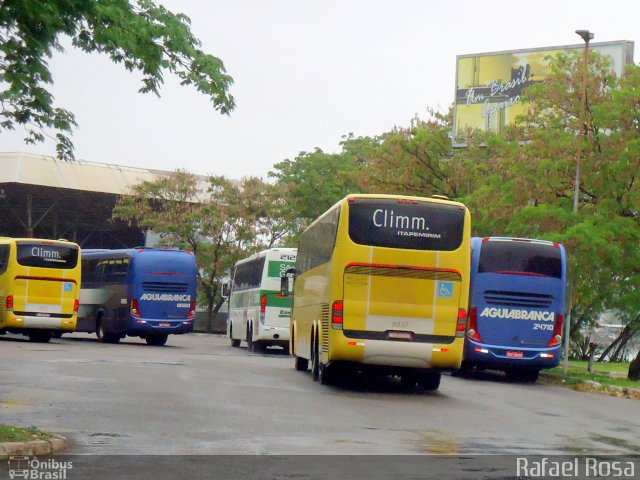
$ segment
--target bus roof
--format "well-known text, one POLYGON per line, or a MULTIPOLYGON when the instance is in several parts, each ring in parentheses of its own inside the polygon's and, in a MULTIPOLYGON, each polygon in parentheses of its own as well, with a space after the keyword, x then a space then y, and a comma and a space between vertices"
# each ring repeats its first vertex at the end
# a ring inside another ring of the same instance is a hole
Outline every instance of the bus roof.
POLYGON ((273 248, 262 250, 242 259, 237 261, 236 265, 240 264, 257 259, 258 258, 264 257, 272 253, 296 253, 298 248, 292 247, 276 247, 278 248, 273 248))
POLYGON ((471 242, 499 241, 509 242, 507 241, 516 242, 521 242, 541 244, 555 246, 561 245, 557 242, 555 242, 546 240, 526 238, 512 237, 489 236, 485 237, 473 237, 471 242))
POLYGON ((83 249, 82 252, 83 257, 119 258, 125 256, 133 257, 146 251, 153 252, 173 252, 193 255, 193 253, 185 250, 173 249, 163 249, 148 247, 134 247, 136 248, 118 249, 83 249))
POLYGON ((65 239, 53 239, 43 238, 21 237, 8 237, 0 236, 0 242, 4 243, 23 242, 50 242, 60 244, 68 244, 78 246, 78 244, 72 241, 65 239))

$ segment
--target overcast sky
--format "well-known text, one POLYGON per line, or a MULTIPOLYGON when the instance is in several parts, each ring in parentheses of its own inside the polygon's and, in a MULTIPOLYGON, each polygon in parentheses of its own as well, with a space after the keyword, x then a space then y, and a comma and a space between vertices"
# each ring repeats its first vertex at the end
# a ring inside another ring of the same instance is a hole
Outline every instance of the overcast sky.
MULTIPOLYGON (((51 59, 56 105, 74 111, 79 127, 73 135, 77 159, 172 171, 181 167, 198 174, 216 174, 238 179, 247 176, 266 176, 274 164, 318 147, 327 152, 339 151, 342 135, 373 136, 407 124, 415 114, 425 119, 427 108, 445 111, 454 101, 456 55, 583 43, 573 31, 586 28, 595 33, 594 42, 632 40, 640 50, 640 3, 636 0, 619 1, 573 0, 538 1, 380 0, 160 0, 168 9, 191 17, 193 33, 202 40, 202 49, 222 59, 235 82, 231 89, 238 107, 227 117, 212 110, 208 98, 167 76, 160 96, 138 94, 139 78, 99 54, 86 55, 71 48, 51 59)), ((27 147, 22 140, 23 130, 0 133, 0 150, 55 155, 53 143, 27 147)))

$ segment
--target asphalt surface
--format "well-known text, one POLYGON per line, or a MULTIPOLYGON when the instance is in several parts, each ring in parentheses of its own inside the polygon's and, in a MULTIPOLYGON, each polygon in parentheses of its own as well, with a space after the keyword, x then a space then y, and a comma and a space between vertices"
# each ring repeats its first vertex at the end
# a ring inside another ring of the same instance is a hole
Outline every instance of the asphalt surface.
POLYGON ((298 474, 307 478, 320 478, 328 466, 314 455, 330 455, 331 464, 340 464, 342 456, 356 456, 350 465, 359 465, 369 478, 379 478, 391 468, 409 475, 425 468, 414 456, 426 453, 432 474, 460 468, 460 478, 514 478, 514 460, 519 456, 639 455, 640 405, 637 400, 575 391, 551 385, 510 383, 499 374, 468 378, 443 377, 438 392, 405 391, 396 378, 351 377, 333 388, 313 382, 309 372, 295 372, 292 359, 275 348, 265 353, 248 353, 245 348, 232 348, 224 337, 196 334, 170 337, 166 347, 150 347, 138 339, 129 339, 118 345, 99 344, 90 334, 70 334, 46 344, 33 344, 18 336, 0 336, 0 348, 4 365, 0 393, 0 423, 41 428, 68 438, 66 454, 91 471, 94 478, 126 478, 145 459, 164 473, 182 471, 178 478, 203 471, 227 472, 230 478, 244 471, 246 478, 289 478, 298 474), (108 458, 112 469, 119 465, 117 477, 108 476, 109 468, 95 467, 95 459, 108 458), (173 468, 165 456, 176 457, 173 468))

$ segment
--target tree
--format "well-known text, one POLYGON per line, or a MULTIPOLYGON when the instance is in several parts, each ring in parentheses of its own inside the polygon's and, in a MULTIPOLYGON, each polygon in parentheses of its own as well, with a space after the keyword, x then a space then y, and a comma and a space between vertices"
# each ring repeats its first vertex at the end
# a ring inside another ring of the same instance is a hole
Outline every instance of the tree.
POLYGON ((129 195, 121 196, 115 208, 113 216, 134 223, 144 230, 151 229, 161 236, 161 245, 189 250, 195 254, 199 268, 199 285, 200 298, 204 299, 210 319, 218 311, 223 302, 221 295, 221 285, 225 276, 235 261, 243 255, 238 246, 247 246, 237 239, 243 234, 239 225, 243 225, 243 220, 238 218, 234 205, 227 202, 235 192, 233 183, 221 177, 212 177, 209 182, 183 170, 179 170, 169 175, 161 177, 154 181, 143 182, 132 187, 129 195))
POLYGON ((159 94, 165 72, 175 74, 183 85, 190 85, 209 97, 215 110, 227 114, 234 108, 234 98, 227 92, 233 81, 219 58, 203 52, 200 48, 200 41, 190 32, 190 19, 182 13, 175 14, 151 0, 16 0, 0 1, 0 119, 0 132, 22 126, 26 132, 25 142, 31 144, 44 141, 49 129, 56 131, 57 154, 60 159, 73 160, 73 144, 69 136, 77 125, 71 112, 55 106, 53 97, 46 87, 54 82, 47 63, 55 51, 62 52, 61 37, 69 36, 73 45, 89 53, 95 52, 107 54, 113 62, 122 64, 128 71, 139 71, 143 76, 139 92, 159 94))
POLYGON ((365 180, 369 182, 366 187, 381 193, 404 194, 423 196, 444 195, 450 198, 459 198, 464 194, 467 178, 463 173, 464 167, 453 155, 449 133, 451 126, 451 111, 447 116, 429 109, 429 116, 426 121, 414 117, 409 127, 397 127, 392 131, 381 136, 382 140, 379 148, 372 152, 367 163, 368 170, 365 180))
POLYGON ((248 177, 238 181, 228 179, 223 176, 212 176, 206 180, 184 170, 179 170, 154 181, 143 182, 132 187, 129 195, 121 196, 115 208, 113 216, 134 223, 144 230, 150 229, 161 235, 160 245, 182 248, 194 252, 199 266, 199 285, 200 302, 207 305, 208 318, 212 318, 220 309, 224 301, 221 295, 221 286, 235 262, 258 250, 276 245, 284 239, 288 231, 287 221, 280 216, 282 206, 275 187, 256 177, 248 177))
POLYGON ((312 152, 302 152, 293 160, 285 160, 274 165, 274 170, 268 173, 270 177, 275 179, 281 195, 285 198, 290 209, 289 213, 285 217, 293 221, 292 227, 299 231, 324 212, 336 202, 350 193, 357 193, 359 189, 356 179, 356 173, 360 168, 355 155, 344 153, 328 154, 317 148, 312 152))
MULTIPOLYGON (((588 355, 588 343, 579 341, 583 331, 588 330, 605 310, 620 311, 620 317, 631 322, 639 314, 640 262, 640 208, 638 180, 640 161, 638 114, 640 78, 637 66, 629 66, 623 77, 615 78, 607 61, 595 52, 589 60, 588 101, 583 124, 580 119, 581 54, 561 54, 551 61, 552 73, 548 79, 525 90, 529 113, 521 118, 519 127, 503 135, 487 136, 482 139, 489 159, 478 161, 476 172, 484 171, 479 177, 483 185, 476 184, 464 201, 472 209, 475 232, 547 239, 562 242, 568 248, 573 276, 571 329, 573 344, 579 356, 588 355), (572 203, 578 142, 582 142, 582 165, 579 212, 572 213, 572 203)), ((634 331, 633 324, 629 323, 628 334, 634 331)), ((616 346, 623 347, 626 336, 616 346)))

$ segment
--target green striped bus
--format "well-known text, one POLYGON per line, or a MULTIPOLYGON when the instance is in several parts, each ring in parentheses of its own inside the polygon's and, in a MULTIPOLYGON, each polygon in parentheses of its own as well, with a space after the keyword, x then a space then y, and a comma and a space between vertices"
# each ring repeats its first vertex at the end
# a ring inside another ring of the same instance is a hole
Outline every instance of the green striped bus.
POLYGON ((242 341, 246 342, 249 351, 258 350, 268 346, 280 346, 288 353, 289 347, 290 321, 292 298, 280 294, 281 278, 286 276, 286 271, 295 266, 297 248, 272 248, 252 255, 245 259, 238 261, 234 266, 229 287, 229 310, 227 324, 227 334, 233 347, 239 347, 242 341))

